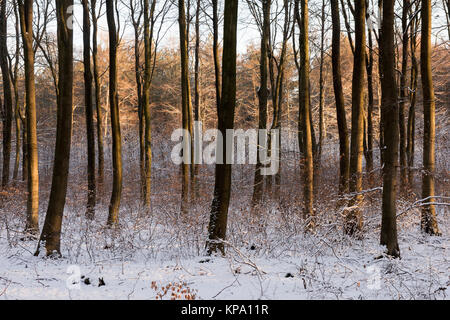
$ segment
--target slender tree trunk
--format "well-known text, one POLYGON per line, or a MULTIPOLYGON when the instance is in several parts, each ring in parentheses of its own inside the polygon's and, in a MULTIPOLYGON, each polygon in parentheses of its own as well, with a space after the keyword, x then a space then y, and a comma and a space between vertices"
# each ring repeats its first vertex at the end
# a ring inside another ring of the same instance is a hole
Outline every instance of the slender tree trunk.
POLYGON ((153 15, 155 8, 156 0, 152 0, 151 9, 149 5, 149 0, 144 0, 144 36, 145 58, 144 80, 143 101, 142 100, 145 122, 145 130, 144 134, 145 144, 145 199, 144 203, 146 208, 150 208, 151 198, 151 163, 152 159, 151 144, 151 126, 150 103, 151 67, 152 61, 151 50, 152 52, 151 43, 153 36, 153 27, 150 31, 150 21, 153 21, 153 15))
POLYGON ((218 111, 220 106, 221 92, 221 87, 220 68, 219 45, 218 37, 219 35, 219 27, 218 4, 218 0, 212 0, 213 14, 213 54, 214 64, 215 80, 216 102, 216 106, 218 111))
POLYGON ((384 140, 385 144, 384 149, 383 184, 382 207, 382 219, 380 244, 387 246, 387 254, 396 257, 400 257, 400 252, 397 239, 396 210, 397 175, 399 144, 399 116, 397 98, 397 89, 395 73, 394 54, 394 1, 387 1, 384 5, 383 10, 382 27, 381 31, 383 40, 380 50, 380 61, 383 72, 382 83, 382 110, 385 121, 384 132, 384 140))
MULTIPOLYGON (((262 6, 263 16, 260 53, 260 86, 258 92, 258 130, 265 130, 267 127, 267 111, 268 91, 267 87, 268 77, 268 54, 270 31, 270 12, 271 0, 263 0, 262 6)), ((260 205, 263 197, 263 190, 264 178, 261 172, 263 165, 260 158, 261 146, 266 145, 264 141, 260 141, 260 136, 258 133, 257 156, 257 162, 255 167, 254 186, 251 205, 253 209, 260 205)))
POLYGON ((410 4, 410 0, 403 0, 402 23, 402 58, 400 80, 399 110, 399 123, 400 145, 400 174, 402 187, 406 185, 407 173, 406 130, 407 132, 406 125, 405 115, 406 111, 406 103, 408 99, 408 88, 406 84, 408 61, 408 42, 409 38, 408 27, 408 16, 410 4))
POLYGON ((27 168, 27 188, 28 192, 27 201, 27 213, 26 232, 32 235, 36 235, 39 231, 38 222, 39 198, 39 179, 38 162, 37 141, 36 118, 36 106, 35 87, 34 64, 33 39, 33 0, 18 0, 19 6, 20 20, 23 46, 24 50, 25 78, 26 104, 26 142, 27 150, 26 154, 27 168))
POLYGON ((317 163, 321 163, 323 144, 325 131, 324 114, 324 80, 323 69, 324 61, 325 29, 325 4, 326 6, 325 0, 322 0, 321 13, 321 26, 320 55, 319 78, 319 137, 317 163))
POLYGON ((112 145, 113 180, 113 186, 109 209, 108 221, 107 222, 108 226, 114 226, 118 224, 118 216, 122 190, 122 156, 120 123, 117 85, 117 56, 118 38, 115 20, 115 1, 106 1, 106 12, 108 25, 109 35, 109 99, 111 123, 112 145))
MULTIPOLYGON (((421 73, 423 96, 424 124, 423 151, 422 192, 422 197, 431 203, 435 202, 434 196, 435 192, 434 174, 435 172, 435 104, 434 91, 432 79, 431 62, 431 0, 422 0, 421 14, 422 22, 420 59, 421 61, 421 73)), ((435 205, 430 204, 422 207, 421 225, 421 229, 425 232, 432 235, 440 235, 436 217, 435 205)))
POLYGON ((303 170, 304 208, 304 219, 310 219, 307 225, 307 229, 312 229, 314 226, 314 221, 313 196, 314 192, 313 187, 314 165, 312 139, 310 103, 309 80, 309 49, 308 28, 309 24, 308 11, 308 0, 301 0, 301 17, 300 36, 299 40, 300 46, 300 64, 299 87, 299 114, 303 114, 300 120, 303 120, 302 126, 305 151, 302 155, 302 160, 304 164, 303 170))
MULTIPOLYGON (((223 68, 222 77, 222 95, 218 112, 218 130, 225 136, 226 129, 233 129, 235 108, 236 104, 236 54, 237 32, 238 4, 238 0, 225 0, 223 43, 223 55, 222 64, 223 68)), ((216 253, 219 250, 223 255, 225 252, 224 244, 219 240, 225 240, 226 236, 227 220, 231 189, 231 176, 232 170, 231 165, 225 160, 231 157, 226 152, 226 144, 230 142, 228 141, 222 145, 222 152, 225 163, 221 164, 217 163, 215 169, 215 180, 214 195, 211 208, 210 220, 208 228, 208 240, 206 245, 208 254, 216 253)))
POLYGON ((365 0, 355 0, 355 48, 352 87, 352 118, 351 141, 350 166, 350 183, 349 190, 353 195, 348 206, 345 223, 344 230, 347 234, 352 235, 361 236, 363 221, 362 213, 360 208, 363 198, 360 193, 362 190, 362 167, 364 119, 363 94, 365 59, 365 47, 366 43, 365 38, 365 0))
MULTIPOLYGON (((192 106, 190 92, 190 87, 188 63, 189 63, 188 48, 188 38, 186 22, 185 4, 185 0, 179 0, 178 4, 179 14, 180 47, 181 69, 182 108, 182 127, 189 133, 189 137, 182 137, 185 144, 183 148, 183 153, 191 149, 188 143, 192 138, 193 129, 192 122, 192 106)), ((182 189, 181 210, 183 214, 186 214, 188 209, 189 181, 190 165, 186 162, 187 158, 183 155, 184 160, 181 167, 182 175, 182 189)))
POLYGON ((97 133, 98 164, 98 183, 100 187, 103 183, 104 177, 104 159, 103 136, 102 116, 101 99, 101 90, 99 73, 98 66, 98 47, 97 43, 98 21, 98 17, 96 11, 96 0, 91 0, 91 10, 93 33, 93 44, 92 53, 93 67, 93 71, 95 90, 95 99, 97 122, 96 121, 97 133))
POLYGON ((46 255, 61 255, 60 248, 60 244, 61 228, 65 203, 69 170, 72 123, 73 79, 73 31, 68 22, 73 12, 68 9, 73 5, 73 0, 62 0, 56 2, 58 53, 59 76, 58 81, 60 99, 58 100, 56 141, 52 181, 49 203, 42 232, 35 255, 39 255, 40 245, 45 243, 46 255))
POLYGON ((407 148, 406 148, 408 163, 408 180, 411 186, 413 185, 414 181, 414 167, 415 133, 415 109, 417 92, 418 78, 418 65, 416 57, 416 39, 417 21, 418 21, 417 17, 414 17, 411 26, 411 40, 410 42, 411 58, 410 85, 411 90, 410 95, 410 105, 408 115, 407 138, 407 148))
MULTIPOLYGON (((369 183, 372 184, 373 172, 373 111, 374 107, 373 84, 373 48, 372 33, 372 29, 370 25, 367 31, 368 39, 368 51, 366 54, 367 85, 368 97, 367 120, 367 147, 366 166, 366 170, 369 176, 369 183)), ((368 12, 366 12, 366 22, 371 18, 368 12)))
MULTIPOLYGON (((200 11, 201 1, 197 0, 195 18, 195 37, 194 70, 194 107, 194 121, 200 121, 200 88, 199 77, 200 73, 199 66, 200 60, 199 56, 200 52, 200 11)), ((194 174, 191 181, 192 189, 192 195, 195 199, 198 195, 198 181, 197 183, 198 168, 199 168, 197 164, 193 163, 194 169, 194 174)), ((195 135, 195 129, 194 127, 194 137, 195 135)), ((198 143, 195 140, 194 143, 198 143)))
POLYGON ((331 0, 332 20, 332 60, 333 82, 336 108, 339 139, 339 157, 340 161, 339 188, 339 193, 343 194, 348 191, 349 171, 349 141, 348 132, 344 99, 342 86, 340 60, 340 33, 339 0, 331 0))
MULTIPOLYGON (((130 11, 134 33, 134 46, 135 68, 135 76, 138 108, 139 130, 139 146, 140 156, 139 160, 140 176, 140 194, 142 202, 145 204, 146 198, 146 182, 145 159, 145 124, 143 104, 143 96, 142 92, 143 90, 141 68, 140 40, 141 18, 145 12, 143 7, 136 20, 135 14, 136 12, 135 0, 130 0, 129 4, 131 13, 130 11)), ((144 22, 144 28, 146 28, 145 21, 144 22)))
POLYGON ((15 162, 13 174, 13 179, 17 179, 19 170, 20 162, 21 143, 21 139, 22 121, 20 111, 19 91, 18 76, 19 59, 20 53, 20 25, 17 4, 16 0, 14 3, 15 27, 15 32, 16 48, 15 53, 16 57, 15 62, 13 76, 13 81, 14 97, 15 103, 14 112, 16 128, 16 139, 15 162))
POLYGON ((83 10, 83 48, 84 70, 85 100, 86 131, 87 137, 87 143, 88 167, 87 165, 88 195, 87 208, 86 215, 88 219, 93 219, 95 212, 96 194, 95 149, 95 143, 93 115, 92 92, 91 54, 90 49, 90 25, 89 2, 88 0, 82 0, 83 10))
POLYGON ((0 65, 2 73, 4 102, 3 105, 3 158, 2 181, 2 187, 6 187, 9 182, 10 172, 11 142, 12 120, 12 86, 9 67, 8 58, 7 35, 7 29, 6 0, 2 0, 0 3, 0 65))

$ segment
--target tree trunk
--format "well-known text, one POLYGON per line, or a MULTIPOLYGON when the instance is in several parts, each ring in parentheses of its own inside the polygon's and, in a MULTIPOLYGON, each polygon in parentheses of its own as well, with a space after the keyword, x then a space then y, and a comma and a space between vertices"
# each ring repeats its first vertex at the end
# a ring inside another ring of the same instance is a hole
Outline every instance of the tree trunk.
POLYGON ((39 230, 38 223, 39 197, 39 182, 38 159, 37 141, 36 118, 36 104, 34 66, 33 37, 33 0, 18 0, 20 17, 21 30, 24 50, 25 78, 26 104, 26 140, 27 152, 26 156, 27 162, 27 188, 28 192, 27 201, 27 219, 25 231, 32 235, 37 235, 39 230))
POLYGON ((384 3, 383 9, 382 28, 381 27, 383 41, 380 50, 380 60, 382 71, 382 78, 381 82, 382 96, 381 102, 384 121, 384 152, 383 183, 382 208, 382 218, 380 244, 387 246, 387 254, 396 257, 400 257, 400 252, 397 239, 396 212, 397 175, 399 144, 399 116, 397 98, 397 89, 395 73, 394 52, 394 1, 384 3))
MULTIPOLYGON (((434 196, 435 192, 434 174, 435 170, 435 104, 434 91, 432 79, 431 62, 431 0, 422 0, 421 16, 422 20, 421 43, 421 48, 420 53, 421 59, 421 73, 423 96, 424 124, 423 149, 423 162, 422 185, 422 197, 431 203, 435 202, 434 196)), ((421 229, 425 232, 431 235, 440 235, 436 217, 435 205, 430 204, 422 207, 421 225, 421 229)))
POLYGON ((113 188, 109 208, 109 212, 107 224, 110 227, 118 224, 118 216, 120 204, 122 188, 122 162, 121 139, 120 121, 118 100, 117 81, 117 45, 118 38, 115 20, 115 1, 106 1, 106 10, 109 34, 109 99, 111 123, 112 145, 113 180, 113 188))
POLYGON ((362 213, 360 208, 363 198, 360 193, 362 190, 362 167, 363 145, 364 116, 363 97, 365 58, 365 0, 355 0, 355 48, 352 87, 352 117, 351 140, 350 167, 350 183, 349 190, 353 195, 348 207, 345 222, 344 230, 347 234, 352 235, 361 236, 363 221, 362 213))
POLYGON ((3 85, 3 90, 4 100, 2 114, 3 112, 3 158, 2 181, 2 187, 6 187, 9 182, 10 170, 11 142, 12 118, 12 89, 8 58, 7 35, 7 29, 6 0, 0 1, 0 65, 2 73, 3 85))
POLYGON ((339 0, 331 0, 332 20, 332 61, 333 81, 336 109, 339 140, 339 157, 340 161, 339 188, 339 193, 342 194, 348 192, 349 170, 349 144, 348 131, 346 117, 345 105, 342 86, 340 62, 340 29, 339 0))
MULTIPOLYGON (((16 58, 15 61, 13 76, 13 84, 15 105, 14 110, 16 129, 16 139, 15 162, 13 174, 13 179, 17 179, 19 170, 20 163, 21 141, 22 120, 20 111, 19 90, 18 78, 19 76, 18 72, 19 64, 19 60, 20 59, 16 58)), ((20 25, 17 4, 17 2, 14 2, 15 28, 15 33, 16 49, 15 54, 18 58, 20 55, 20 25)))
POLYGON ((87 176, 88 184, 88 198, 86 215, 88 219, 93 219, 95 213, 96 195, 95 150, 95 144, 93 115, 92 92, 92 75, 91 70, 90 47, 90 28, 89 5, 89 0, 83 0, 82 4, 83 6, 83 44, 84 72, 85 94, 85 110, 86 122, 88 166, 88 172, 87 176))
MULTIPOLYGON (((188 67, 189 62, 188 49, 188 38, 186 22, 185 4, 185 0, 179 0, 178 4, 179 14, 180 47, 181 69, 181 79, 182 101, 182 127, 189 133, 189 137, 182 137, 185 144, 183 147, 183 152, 191 149, 188 143, 192 138, 192 106, 190 92, 189 70, 188 67)), ((190 166, 187 162, 187 158, 183 154, 183 162, 181 166, 182 176, 182 189, 181 210, 183 214, 187 214, 189 199, 189 180, 190 166)))
POLYGON ((52 184, 47 212, 42 232, 35 255, 39 255, 40 245, 45 243, 46 255, 61 255, 60 246, 61 227, 66 197, 70 158, 71 137, 72 123, 73 79, 73 31, 68 22, 71 17, 72 13, 69 9, 73 4, 73 0, 56 1, 58 52, 59 77, 58 82, 60 99, 58 99, 57 112, 57 125, 52 184))
MULTIPOLYGON (((222 64, 223 68, 222 77, 222 95, 218 112, 218 130, 225 136, 226 129, 233 129, 235 108, 236 104, 236 52, 238 5, 238 0, 225 0, 223 43, 223 55, 222 64)), ((222 151, 224 162, 223 164, 216 163, 215 170, 215 184, 208 231, 207 252, 210 254, 220 251, 223 255, 225 253, 224 244, 220 240, 225 240, 226 236, 227 220, 231 189, 231 175, 232 171, 231 164, 225 162, 231 156, 226 153, 226 144, 230 142, 227 141, 218 152, 222 151)))
MULTIPOLYGON (((261 40, 260 53, 260 86, 258 92, 258 130, 265 130, 267 127, 267 111, 268 91, 267 87, 268 77, 268 54, 270 31, 270 12, 271 0, 263 0, 262 6, 263 16, 261 40)), ((257 162, 255 167, 254 186, 251 204, 253 210, 262 203, 264 178, 261 172, 263 165, 261 162, 261 157, 260 153, 267 152, 261 146, 266 145, 264 141, 260 141, 260 136, 258 133, 257 156, 257 162)))
POLYGON ((150 20, 153 23, 153 16, 155 8, 156 0, 152 1, 151 9, 149 6, 149 0, 144 0, 144 37, 145 57, 144 80, 143 96, 142 105, 144 114, 145 124, 145 130, 144 134, 145 146, 145 199, 144 203, 147 209, 150 208, 151 198, 151 164, 152 160, 151 143, 151 126, 150 103, 151 68, 152 60, 151 52, 153 48, 151 48, 153 36, 153 24, 150 31, 150 20))
POLYGON ((93 44, 92 53, 93 67, 93 71, 95 90, 95 99, 97 122, 96 121, 97 131, 97 138, 98 160, 98 183, 100 187, 103 183, 104 177, 104 158, 103 137, 102 114, 102 109, 100 104, 101 96, 100 80, 98 68, 98 53, 97 36, 98 28, 97 24, 98 18, 96 11, 96 0, 91 0, 91 10, 93 33, 93 44))
MULTIPOLYGON (((373 85, 373 48, 372 33, 372 29, 370 26, 367 30, 368 40, 368 51, 366 54, 367 85, 368 97, 367 120, 367 143, 366 166, 366 170, 368 173, 369 179, 369 183, 372 184, 373 178, 373 113, 374 106, 373 85)), ((366 11, 366 21, 370 19, 370 14, 366 11)))
POLYGON ((410 0, 403 0, 402 23, 402 58, 400 80, 399 110, 399 123, 400 145, 399 154, 400 152, 400 174, 402 187, 406 185, 407 171, 407 164, 406 141, 406 124, 405 115, 406 103, 409 97, 408 92, 408 88, 406 84, 408 61, 408 42, 409 38, 408 27, 408 16, 410 4, 410 0))
POLYGON ((299 87, 299 114, 303 115, 299 121, 304 121, 301 125, 303 131, 303 135, 305 152, 302 154, 303 168, 304 209, 303 214, 305 219, 309 219, 307 225, 307 229, 312 229, 314 226, 313 191, 314 161, 313 156, 311 112, 310 107, 309 76, 309 46, 308 27, 309 23, 308 12, 308 0, 301 0, 301 15, 300 36, 299 40, 300 46, 300 64, 299 87))
POLYGON ((416 33, 418 21, 417 17, 414 17, 411 23, 411 40, 410 42, 411 58, 410 85, 411 90, 410 95, 410 105, 408 114, 407 135, 407 148, 406 148, 408 163, 408 180, 411 187, 414 182, 414 161, 415 139, 415 109, 417 92, 418 80, 418 65, 416 57, 416 33))
POLYGON ((217 110, 219 110, 221 97, 221 83, 220 74, 219 43, 218 39, 219 31, 219 27, 218 4, 218 0, 212 0, 213 14, 213 54, 214 62, 215 82, 216 100, 216 104, 217 110))

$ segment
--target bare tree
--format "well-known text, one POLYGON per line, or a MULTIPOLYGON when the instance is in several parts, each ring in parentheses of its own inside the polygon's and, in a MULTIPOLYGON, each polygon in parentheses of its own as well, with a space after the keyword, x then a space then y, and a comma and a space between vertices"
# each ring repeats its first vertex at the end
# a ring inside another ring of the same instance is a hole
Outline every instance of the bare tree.
POLYGON ((431 204, 427 205, 422 208, 421 225, 422 230, 427 233, 433 235, 440 235, 436 217, 435 207, 432 203, 434 202, 435 188, 434 178, 435 170, 435 100, 433 83, 432 79, 431 62, 431 0, 422 0, 421 13, 422 24, 421 35, 420 59, 421 63, 421 76, 423 95, 424 129, 423 140, 423 156, 422 191, 422 198, 427 199, 431 204))
POLYGON ((37 142, 36 119, 36 93, 35 86, 34 63, 33 38, 33 0, 18 0, 22 40, 24 51, 25 77, 26 103, 26 140, 27 149, 26 158, 28 171, 27 174, 27 187, 28 191, 27 204, 27 221, 25 230, 32 236, 36 235, 39 229, 38 224, 39 194, 39 180, 38 161, 37 142))
POLYGON ((352 118, 351 139, 350 162, 350 180, 349 191, 353 194, 347 210, 344 229, 347 234, 352 235, 356 235, 362 231, 363 224, 361 208, 360 208, 363 198, 361 193, 362 189, 362 166, 363 144, 364 115, 363 100, 364 73, 365 63, 365 47, 366 43, 365 38, 365 15, 366 7, 365 0, 355 0, 355 47, 352 86, 352 118))
MULTIPOLYGON (((222 77, 222 94, 218 111, 218 129, 223 135, 227 129, 232 129, 234 125, 234 114, 236 103, 236 47, 238 8, 238 0, 225 0, 223 43, 223 53, 222 64, 223 68, 222 77)), ((208 231, 207 252, 210 254, 220 251, 223 255, 225 251, 223 242, 220 240, 225 240, 226 236, 227 220, 231 189, 231 173, 232 171, 231 164, 225 162, 230 156, 226 151, 226 145, 228 142, 223 144, 221 150, 225 163, 220 164, 216 162, 215 171, 215 184, 208 231)))
POLYGON ((35 255, 39 255, 40 245, 45 243, 46 255, 61 255, 60 246, 61 229, 64 209, 66 199, 67 185, 69 169, 72 127, 73 97, 73 28, 71 24, 73 0, 62 0, 56 2, 58 46, 58 63, 59 67, 58 82, 60 99, 58 99, 57 114, 57 124, 54 163, 53 169, 52 184, 47 212, 42 232, 35 255))

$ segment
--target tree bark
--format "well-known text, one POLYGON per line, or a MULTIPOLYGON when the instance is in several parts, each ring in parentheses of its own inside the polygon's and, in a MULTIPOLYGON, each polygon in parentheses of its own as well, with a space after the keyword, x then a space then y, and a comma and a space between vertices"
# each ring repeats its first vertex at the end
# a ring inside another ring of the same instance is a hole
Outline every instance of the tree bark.
POLYGON ((0 65, 2 73, 3 85, 3 90, 4 100, 2 114, 3 112, 3 157, 2 180, 2 187, 6 187, 9 183, 10 171, 11 143, 12 119, 12 86, 9 67, 8 58, 7 35, 7 27, 6 0, 0 1, 0 65))
MULTIPOLYGON (((222 64, 223 68, 222 77, 222 95, 218 112, 218 130, 224 135, 227 129, 233 129, 235 108, 236 104, 236 52, 238 5, 238 0, 225 0, 223 43, 223 53, 222 64)), ((225 240, 226 236, 227 220, 231 189, 231 175, 232 171, 231 164, 227 164, 226 160, 231 156, 226 153, 226 146, 227 142, 222 145, 222 152, 225 163, 222 164, 216 163, 215 170, 215 181, 214 194, 211 209, 209 226, 208 227, 208 240, 206 245, 208 254, 216 253, 219 250, 223 255, 225 251, 223 242, 220 240, 225 240)))
POLYGON ((83 10, 83 52, 84 72, 85 94, 85 109, 86 123, 88 166, 87 165, 88 195, 87 208, 86 215, 88 219, 93 219, 95 212, 96 194, 95 150, 95 144, 93 115, 92 92, 92 79, 91 66, 90 43, 90 28, 89 5, 89 0, 82 0, 83 10))
MULTIPOLYGON (((435 187, 434 179, 435 167, 435 104, 434 91, 432 79, 431 62, 431 0, 422 0, 421 16, 422 20, 420 60, 421 60, 421 73, 423 96, 424 124, 423 147, 423 162, 422 185, 422 198, 430 198, 426 202, 434 203, 435 187)), ((426 233, 433 235, 441 235, 438 227, 435 208, 434 204, 430 204, 422 207, 421 224, 421 229, 426 233)))
MULTIPOLYGON (((267 127, 267 113, 268 91, 267 87, 268 77, 268 54, 270 31, 270 12, 271 0, 263 0, 262 5, 263 17, 260 52, 260 86, 258 92, 258 130, 265 130, 267 127)), ((260 157, 260 153, 263 145, 266 145, 264 141, 260 141, 260 136, 258 133, 257 156, 257 160, 255 168, 254 182, 254 186, 251 204, 253 210, 262 203, 264 178, 261 172, 262 165, 260 157)))
POLYGON ((114 226, 118 224, 118 217, 122 188, 122 159, 121 136, 120 123, 117 84, 117 56, 118 38, 115 20, 115 1, 106 1, 106 11, 109 34, 109 98, 111 124, 112 142, 113 183, 113 187, 109 207, 109 212, 107 224, 110 227, 114 226))
POLYGON ((360 208, 363 198, 360 193, 362 190, 362 168, 364 117, 363 96, 365 57, 365 47, 366 43, 365 38, 365 0, 355 0, 355 48, 353 72, 352 85, 352 117, 351 140, 350 167, 350 180, 349 191, 353 193, 352 198, 349 202, 349 207, 347 210, 344 229, 345 233, 360 237, 363 225, 363 220, 362 213, 360 208))
POLYGON ((406 131, 407 131, 406 126, 405 114, 406 112, 406 103, 409 97, 408 92, 408 88, 406 84, 408 61, 408 43, 409 39, 408 26, 408 16, 410 4, 410 0, 403 0, 402 21, 402 58, 400 80, 399 110, 399 123, 400 145, 399 154, 400 152, 400 172, 401 182, 402 186, 406 186, 407 172, 406 131))
POLYGON ((339 186, 339 193, 342 194, 348 192, 349 170, 349 141, 345 107, 342 85, 340 59, 340 33, 339 0, 331 0, 332 20, 332 61, 333 81, 336 109, 339 140, 339 159, 340 163, 339 186))
POLYGON ((61 255, 60 248, 60 240, 63 215, 66 197, 69 168, 72 126, 73 76, 73 30, 68 20, 71 19, 72 13, 69 8, 73 5, 73 0, 56 1, 57 26, 59 78, 58 81, 60 99, 58 99, 57 112, 57 125, 55 149, 52 183, 48 207, 42 232, 35 255, 39 255, 40 245, 45 243, 46 255, 61 255))
POLYGON ((396 214, 397 178, 398 157, 399 147, 399 117, 397 97, 397 87, 395 74, 394 51, 394 2, 387 1, 383 7, 382 29, 381 29, 383 41, 380 50, 380 60, 382 71, 381 87, 382 91, 382 97, 381 102, 384 121, 384 149, 383 185, 382 206, 382 218, 380 244, 387 246, 387 254, 396 257, 400 257, 400 251, 397 239, 396 214))
MULTIPOLYGON (((180 49, 181 67, 182 112, 182 127, 189 133, 189 137, 184 137, 183 140, 185 144, 183 148, 183 152, 189 149, 188 141, 192 139, 193 128, 192 119, 192 107, 190 91, 189 70, 188 66, 189 62, 188 49, 188 38, 186 22, 185 4, 185 0, 179 0, 178 4, 179 14, 180 49)), ((187 160, 183 154, 184 161, 181 166, 182 176, 182 185, 181 208, 183 214, 187 214, 189 199, 189 181, 190 165, 185 161, 187 160)))
POLYGON ((26 154, 27 168, 27 188, 28 192, 27 201, 27 220, 25 230, 32 236, 37 235, 39 230, 38 223, 39 197, 39 179, 38 162, 37 141, 36 118, 36 104, 34 66, 33 37, 33 0, 18 0, 22 39, 24 51, 25 77, 26 105, 26 144, 27 150, 26 154))
POLYGON ((98 66, 98 47, 97 43, 98 21, 98 17, 96 11, 96 0, 91 0, 91 14, 92 18, 93 38, 92 58, 93 62, 93 74, 95 89, 95 99, 97 122, 96 121, 97 137, 98 161, 98 183, 100 187, 103 183, 104 177, 104 159, 103 136, 102 116, 101 99, 101 90, 99 73, 98 66))
POLYGON ((299 87, 299 112, 302 116, 299 122, 303 121, 302 126, 305 152, 302 154, 303 168, 303 178, 304 204, 304 208, 303 212, 304 218, 309 220, 306 228, 311 230, 314 226, 314 219, 313 198, 314 192, 313 187, 314 165, 312 139, 310 102, 309 81, 309 73, 310 69, 309 64, 309 45, 308 28, 309 24, 308 11, 308 0, 301 0, 301 17, 300 36, 299 40, 300 46, 300 64, 299 87))

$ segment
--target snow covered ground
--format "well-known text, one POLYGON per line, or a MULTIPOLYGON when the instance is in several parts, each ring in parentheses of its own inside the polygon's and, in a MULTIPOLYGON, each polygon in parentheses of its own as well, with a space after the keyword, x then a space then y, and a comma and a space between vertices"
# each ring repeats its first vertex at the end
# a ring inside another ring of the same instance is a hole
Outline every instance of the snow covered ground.
POLYGON ((430 237, 419 233, 418 218, 419 211, 412 210, 410 214, 401 217, 399 224, 399 241, 402 259, 393 260, 383 255, 383 248, 379 244, 379 217, 367 218, 365 239, 358 241, 344 236, 336 223, 323 224, 315 235, 304 234, 292 216, 288 223, 278 215, 272 215, 258 231, 243 228, 243 217, 230 213, 229 238, 226 257, 204 257, 203 253, 206 217, 195 222, 186 222, 169 215, 162 219, 138 217, 130 213, 128 219, 123 218, 121 230, 113 234, 102 226, 107 212, 98 213, 94 222, 88 224, 82 215, 73 214, 65 218, 62 239, 63 258, 56 260, 33 256, 36 241, 21 242, 19 228, 12 218, 4 219, 0 231, 0 299, 251 299, 449 299, 450 269, 448 211, 438 210, 442 237, 430 237), (99 286, 100 277, 105 284, 99 286))

